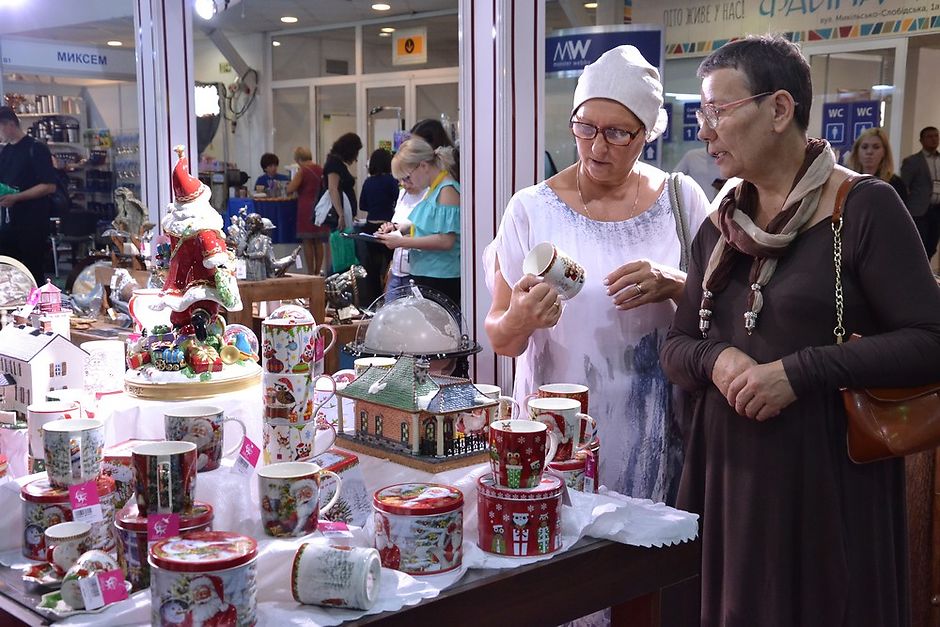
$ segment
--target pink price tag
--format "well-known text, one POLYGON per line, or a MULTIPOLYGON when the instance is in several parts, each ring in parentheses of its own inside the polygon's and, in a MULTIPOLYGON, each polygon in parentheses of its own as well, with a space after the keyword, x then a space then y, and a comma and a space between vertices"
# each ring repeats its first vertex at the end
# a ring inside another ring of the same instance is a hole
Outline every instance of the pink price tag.
POLYGON ((109 571, 96 573, 100 585, 101 595, 105 605, 117 602, 128 598, 124 575, 121 569, 117 569, 109 571))
POLYGON ((152 514, 147 517, 148 539, 148 543, 152 543, 161 540, 179 535, 180 531, 180 514, 175 513, 169 514, 152 514))
POLYGON ((69 499, 74 521, 92 523, 102 521, 104 518, 98 493, 97 484, 94 480, 82 484, 69 486, 69 499))
POLYGON ((260 450, 247 436, 244 437, 240 453, 240 457, 245 459, 250 465, 252 467, 256 467, 260 454, 260 450))
POLYGON ((318 521, 317 530, 321 532, 324 536, 331 537, 352 537, 352 533, 350 532, 347 524, 342 521, 333 521, 321 520, 318 521))

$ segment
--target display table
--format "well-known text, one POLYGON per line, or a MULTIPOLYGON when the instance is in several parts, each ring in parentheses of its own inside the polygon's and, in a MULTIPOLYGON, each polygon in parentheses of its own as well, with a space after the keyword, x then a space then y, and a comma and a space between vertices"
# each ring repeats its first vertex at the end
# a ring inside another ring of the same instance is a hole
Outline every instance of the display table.
POLYGON ((266 301, 281 301, 302 298, 309 299, 308 309, 318 323, 325 319, 325 283, 323 277, 306 275, 288 274, 282 277, 269 278, 263 281, 252 281, 238 280, 238 286, 243 306, 241 311, 225 313, 226 321, 231 324, 237 323, 253 329, 260 340, 261 336, 260 321, 255 325, 252 314, 253 304, 266 301))
POLYGON ((231 224, 232 217, 238 215, 239 210, 243 207, 247 208, 247 213, 256 213, 271 220, 277 228, 270 235, 274 244, 289 243, 296 243, 298 240, 296 236, 296 222, 297 198, 236 198, 228 198, 227 210, 223 217, 225 229, 231 224))

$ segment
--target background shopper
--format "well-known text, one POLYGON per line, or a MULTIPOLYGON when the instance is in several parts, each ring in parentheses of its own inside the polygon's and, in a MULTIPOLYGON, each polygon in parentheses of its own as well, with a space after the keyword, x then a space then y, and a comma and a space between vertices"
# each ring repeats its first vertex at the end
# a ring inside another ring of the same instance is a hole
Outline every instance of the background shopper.
POLYGON ((329 228, 315 225, 313 221, 314 207, 321 193, 323 169, 313 161, 311 150, 305 147, 297 147, 294 152, 294 160, 298 165, 298 169, 288 184, 286 190, 288 194, 297 193, 296 233, 302 244, 305 266, 310 274, 324 274, 329 267, 330 258, 328 245, 329 228))
MULTIPOLYGON (((369 177, 363 183, 359 204, 359 211, 366 216, 366 222, 361 229, 362 233, 374 234, 382 225, 391 221, 394 214, 399 194, 399 183, 391 174, 392 155, 387 149, 377 149, 370 156, 368 166, 369 177)), ((363 265, 367 272, 364 288, 366 293, 362 294, 363 302, 370 303, 383 293, 383 282, 393 252, 381 243, 357 242, 357 252, 363 265)))
POLYGON ((875 127, 863 131, 856 140, 846 161, 846 165, 857 172, 874 176, 890 184, 898 194, 902 201, 906 206, 908 193, 906 186, 901 178, 895 173, 893 157, 888 137, 883 128, 875 127))

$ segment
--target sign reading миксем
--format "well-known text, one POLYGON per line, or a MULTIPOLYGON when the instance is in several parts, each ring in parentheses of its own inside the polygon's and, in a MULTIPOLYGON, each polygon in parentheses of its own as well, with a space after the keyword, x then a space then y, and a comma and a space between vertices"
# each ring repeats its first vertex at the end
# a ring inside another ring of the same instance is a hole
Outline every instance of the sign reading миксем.
POLYGON ((14 39, 4 39, 2 50, 2 63, 9 68, 42 72, 61 72, 79 75, 95 75, 121 77, 131 77, 136 75, 136 62, 133 50, 124 50, 91 46, 65 44, 54 42, 14 39))
POLYGON ((854 101, 856 102, 832 103, 824 103, 823 110, 822 135, 831 145, 835 149, 841 151, 850 150, 857 137, 866 130, 880 125, 880 118, 881 114, 879 101, 854 101))

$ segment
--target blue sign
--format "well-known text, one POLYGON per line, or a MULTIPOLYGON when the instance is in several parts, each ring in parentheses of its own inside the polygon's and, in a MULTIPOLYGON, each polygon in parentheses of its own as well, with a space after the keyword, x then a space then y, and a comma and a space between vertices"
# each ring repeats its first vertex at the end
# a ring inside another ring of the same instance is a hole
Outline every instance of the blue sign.
POLYGON ((691 102, 685 102, 683 105, 683 126, 695 126, 697 129, 698 123, 696 113, 701 107, 700 101, 695 101, 691 102))
POLYGON ((583 29, 583 32, 575 32, 572 28, 566 33, 558 36, 546 37, 545 70, 547 74, 582 71, 585 66, 594 62, 604 53, 620 45, 634 45, 653 67, 660 68, 664 45, 661 30, 638 30, 633 27, 625 27, 629 30, 609 30, 604 26, 602 31, 592 27, 583 29))
POLYGON ((842 151, 849 150, 857 137, 868 128, 880 125, 880 101, 858 101, 860 102, 836 103, 823 104, 823 137, 831 144, 834 149, 842 151))
POLYGON ((683 141, 685 142, 698 141, 697 134, 699 129, 697 125, 695 126, 683 126, 683 141))
POLYGON ((657 161, 658 151, 658 142, 651 142, 644 147, 643 156, 643 161, 655 162, 657 161))
POLYGON ((667 122, 665 130, 661 136, 664 142, 672 142, 671 130, 673 111, 672 103, 664 103, 663 108, 665 109, 667 118, 667 122))

